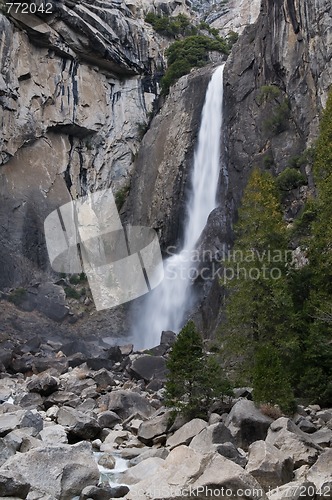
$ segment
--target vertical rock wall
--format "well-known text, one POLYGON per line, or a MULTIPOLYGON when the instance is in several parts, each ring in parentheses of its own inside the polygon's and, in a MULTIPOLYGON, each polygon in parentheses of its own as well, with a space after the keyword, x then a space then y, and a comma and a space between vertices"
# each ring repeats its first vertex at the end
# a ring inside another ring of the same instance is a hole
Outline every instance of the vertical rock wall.
POLYGON ((138 150, 158 93, 159 72, 164 63, 162 42, 142 20, 135 19, 126 5, 110 2, 96 9, 93 2, 86 4, 62 2, 52 16, 45 19, 17 14, 12 17, 0 16, 0 123, 1 127, 0 146, 0 254, 0 287, 23 285, 34 279, 41 279, 44 271, 50 272, 43 237, 43 221, 52 210, 74 198, 105 187, 112 187, 114 193, 129 186, 135 156, 138 150))

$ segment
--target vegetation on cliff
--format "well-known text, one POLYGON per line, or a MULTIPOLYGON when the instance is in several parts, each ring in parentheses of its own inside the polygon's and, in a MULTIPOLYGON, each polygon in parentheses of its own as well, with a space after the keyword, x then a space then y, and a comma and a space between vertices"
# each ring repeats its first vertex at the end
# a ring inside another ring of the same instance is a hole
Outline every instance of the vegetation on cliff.
POLYGON ((230 296, 227 313, 228 317, 226 351, 232 357, 235 353, 240 361, 238 370, 244 378, 253 384, 255 399, 261 402, 278 403, 283 409, 288 410, 292 408, 293 395, 290 384, 290 361, 296 347, 296 341, 291 334, 294 323, 294 313, 291 294, 288 284, 287 270, 291 259, 291 253, 287 249, 286 228, 278 197, 278 192, 272 175, 255 169, 252 174, 244 194, 239 214, 239 219, 235 229, 236 242, 228 263, 228 269, 230 296))
POLYGON ((225 353, 229 356, 236 354, 241 361, 237 369, 237 376, 242 375, 254 388, 254 396, 257 401, 278 404, 286 411, 292 410, 294 397, 324 405, 332 405, 332 253, 331 249, 332 233, 332 206, 330 200, 332 189, 332 92, 321 122, 320 134, 315 149, 314 173, 317 193, 316 199, 309 199, 293 230, 287 230, 279 203, 280 196, 278 191, 289 190, 303 184, 304 178, 300 172, 289 168, 275 181, 270 174, 254 170, 250 178, 244 194, 235 231, 236 239, 233 254, 237 251, 238 261, 231 262, 232 278, 229 283, 228 316, 226 331, 225 353), (298 266, 291 260, 294 234, 308 259, 305 264, 298 266), (279 262, 276 255, 284 256, 279 262))
POLYGON ((182 76, 189 73, 192 68, 205 66, 209 61, 209 52, 216 51, 221 53, 228 54, 231 47, 237 40, 237 34, 231 31, 227 40, 219 36, 219 32, 216 28, 211 28, 208 23, 202 22, 196 26, 192 24, 189 18, 182 14, 174 17, 170 17, 165 15, 157 15, 153 13, 148 13, 145 19, 157 32, 166 37, 176 39, 166 51, 168 65, 164 76, 161 81, 162 91, 166 94, 171 86, 182 76))
POLYGON ((193 67, 201 67, 205 65, 209 62, 209 52, 213 51, 217 51, 221 53, 228 53, 228 49, 227 42, 219 37, 217 39, 202 35, 197 35, 195 36, 191 36, 175 42, 167 49, 166 53, 168 60, 168 66, 165 74, 161 82, 163 92, 167 93, 170 86, 174 84, 178 78, 190 72, 193 67))

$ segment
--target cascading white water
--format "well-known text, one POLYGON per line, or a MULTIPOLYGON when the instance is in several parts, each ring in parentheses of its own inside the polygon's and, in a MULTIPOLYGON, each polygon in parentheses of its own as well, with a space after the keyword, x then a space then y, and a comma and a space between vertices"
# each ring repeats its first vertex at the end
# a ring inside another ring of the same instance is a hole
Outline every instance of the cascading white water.
POLYGON ((191 271, 197 267, 191 259, 197 242, 206 224, 209 214, 217 205, 216 199, 220 169, 220 138, 222 122, 223 84, 223 76, 224 64, 215 70, 208 87, 203 109, 197 147, 194 159, 190 193, 187 204, 187 222, 185 226, 184 243, 181 251, 177 254, 171 256, 164 261, 165 276, 163 282, 147 296, 140 312, 140 318, 135 323, 133 330, 133 340, 136 348, 148 348, 158 344, 162 330, 171 330, 177 333, 183 325, 185 314, 191 302, 191 286, 192 282, 191 271))

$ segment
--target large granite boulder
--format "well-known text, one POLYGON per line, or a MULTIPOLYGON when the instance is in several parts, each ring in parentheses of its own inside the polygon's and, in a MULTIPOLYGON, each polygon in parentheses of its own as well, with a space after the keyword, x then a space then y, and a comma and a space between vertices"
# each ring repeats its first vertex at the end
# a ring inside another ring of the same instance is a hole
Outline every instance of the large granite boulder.
POLYGON ((328 449, 321 454, 314 465, 310 469, 307 475, 307 479, 313 483, 314 483, 318 496, 325 498, 332 498, 332 473, 331 475, 332 467, 332 449, 328 449))
POLYGON ((99 471, 96 463, 93 457, 91 445, 87 443, 81 443, 74 445, 69 445, 47 446, 33 449, 25 453, 15 455, 7 460, 0 469, 0 473, 10 471, 14 477, 23 478, 23 481, 31 486, 31 489, 35 490, 45 495, 50 495, 55 498, 66 500, 80 494, 83 488, 90 485, 97 485, 99 478, 99 471))
POLYGON ((57 420, 58 424, 67 428, 69 437, 77 440, 78 439, 86 440, 93 439, 98 435, 101 429, 96 419, 92 416, 69 407, 62 407, 57 414, 57 420))
POLYGON ((293 480, 293 461, 291 457, 286 456, 275 447, 264 441, 257 441, 249 446, 249 457, 246 469, 250 474, 254 476, 264 489, 268 491, 293 480))
POLYGON ((212 453, 208 455, 203 455, 184 445, 174 448, 156 473, 133 486, 126 498, 132 500, 139 498, 146 500, 150 499, 159 500, 170 500, 175 498, 179 500, 188 496, 193 496, 199 499, 232 497, 236 500, 243 498, 250 500, 266 499, 265 494, 258 482, 247 472, 237 465, 216 453, 212 453))
POLYGON ((30 487, 29 483, 23 479, 23 477, 13 471, 0 471, 0 498, 11 497, 16 497, 25 499, 29 493, 30 487))
POLYGON ((170 426, 171 411, 167 411, 160 415, 150 417, 147 421, 142 422, 138 430, 137 436, 139 440, 146 444, 152 444, 153 440, 157 437, 165 434, 170 426))
POLYGON ((166 360, 161 356, 142 355, 135 358, 133 361, 130 369, 133 375, 138 379, 142 379, 148 382, 155 379, 165 380, 166 374, 167 373, 166 366, 166 360))
POLYGON ((120 389, 110 393, 108 404, 108 409, 116 413, 123 419, 125 419, 136 413, 141 415, 147 417, 151 416, 155 411, 151 404, 143 396, 138 393, 130 391, 120 389))
POLYGON ((245 450, 247 450, 250 444, 258 440, 265 440, 270 425, 273 421, 272 419, 262 414, 252 401, 241 399, 234 405, 225 422, 226 427, 228 427, 237 445, 245 450))
POLYGON ((167 439, 167 445, 172 449, 178 446, 183 445, 188 445, 196 435, 200 433, 207 425, 207 422, 199 418, 195 418, 185 424, 181 427, 172 435, 167 439))
POLYGON ((267 443, 276 447, 287 457, 292 457, 294 464, 295 470, 303 465, 313 465, 322 450, 322 448, 313 441, 310 436, 302 431, 289 419, 285 417, 281 417, 271 424, 266 440, 267 443))

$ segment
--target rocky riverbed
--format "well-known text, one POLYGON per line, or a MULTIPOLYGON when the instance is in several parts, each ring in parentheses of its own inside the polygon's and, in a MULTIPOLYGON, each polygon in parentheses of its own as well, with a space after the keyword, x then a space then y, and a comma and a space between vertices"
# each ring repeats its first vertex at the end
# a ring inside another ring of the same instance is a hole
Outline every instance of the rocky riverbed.
POLYGON ((148 352, 134 353, 132 345, 111 347, 103 342, 42 340, 38 337, 11 346, 5 359, 3 345, 0 387, 0 497, 35 500, 124 498, 129 499, 180 499, 192 496, 199 499, 236 498, 277 500, 284 498, 332 498, 332 409, 322 409, 318 406, 299 407, 296 415, 290 420, 274 408, 257 408, 251 400, 251 389, 235 389, 233 399, 215 403, 208 421, 197 418, 188 422, 178 417, 171 425, 170 410, 164 407, 163 398, 167 354, 175 336, 172 332, 164 332, 160 345, 148 352))

